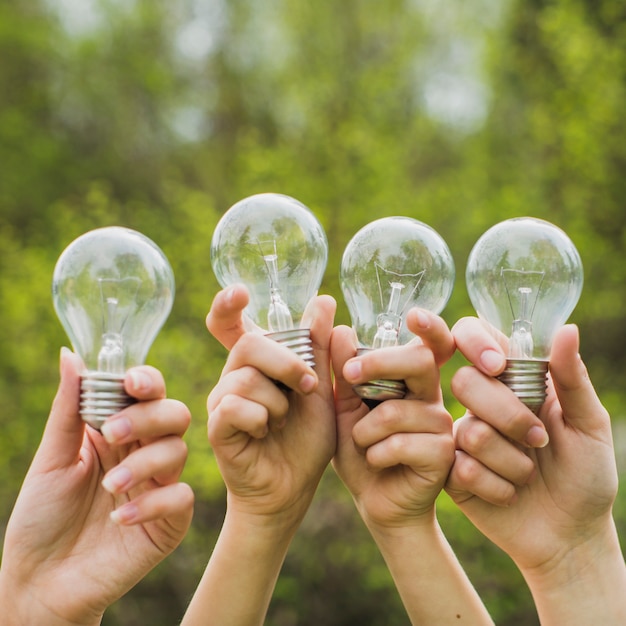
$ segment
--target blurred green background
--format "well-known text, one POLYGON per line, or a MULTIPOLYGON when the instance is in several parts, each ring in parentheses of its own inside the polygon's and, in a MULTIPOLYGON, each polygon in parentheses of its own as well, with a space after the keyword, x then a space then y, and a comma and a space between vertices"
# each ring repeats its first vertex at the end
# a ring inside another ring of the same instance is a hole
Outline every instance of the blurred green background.
MULTIPOLYGON (((474 241, 491 225, 509 217, 529 215, 546 218, 566 230, 583 256, 586 284, 573 318, 582 331, 582 354, 604 402, 612 414, 620 472, 625 472, 626 264, 626 4, 619 0, 414 0, 307 2, 284 0, 16 0, 0 3, 0 531, 4 528, 23 477, 37 445, 58 382, 57 353, 67 340, 53 310, 50 292, 51 272, 62 249, 86 230, 116 223, 140 230, 161 246, 176 272, 177 296, 172 314, 149 354, 149 362, 164 371, 170 396, 186 401, 194 416, 187 440, 191 452, 184 476, 198 494, 193 528, 178 551, 106 614, 106 626, 172 625, 180 618, 211 551, 224 511, 224 489, 206 438, 205 398, 217 379, 226 353, 207 333, 203 322, 217 287, 210 265, 209 244, 215 223, 232 203, 255 192, 272 191, 293 195, 311 208, 327 230, 332 254, 322 291, 339 299, 338 323, 350 323, 338 287, 338 263, 346 242, 365 223, 386 215, 409 215, 430 224, 447 240, 457 264, 457 286, 443 316, 449 324, 472 311, 464 286, 464 265, 474 241)), ((287 558, 266 622, 269 626, 406 624, 407 620, 388 574, 339 480, 329 471, 287 558)), ((442 495, 438 511, 446 533, 498 625, 535 625, 537 621, 528 590, 510 560, 480 535, 442 495)), ((449 379, 460 362, 456 357, 443 371, 444 393, 454 418, 463 413, 449 394, 449 379)), ((626 536, 626 497, 622 491, 615 510, 621 536, 626 536)))

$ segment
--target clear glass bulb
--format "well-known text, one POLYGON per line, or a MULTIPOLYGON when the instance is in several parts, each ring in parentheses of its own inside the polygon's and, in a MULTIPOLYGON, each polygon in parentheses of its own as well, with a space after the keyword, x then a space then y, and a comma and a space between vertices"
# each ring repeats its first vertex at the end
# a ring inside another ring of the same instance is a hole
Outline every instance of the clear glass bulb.
POLYGON ((509 338, 509 351, 506 370, 500 377, 528 407, 537 413, 546 398, 546 380, 550 351, 554 334, 567 320, 578 302, 583 286, 583 270, 579 253, 570 239, 561 229, 546 221, 534 218, 525 217, 507 220, 495 225, 482 235, 471 251, 466 268, 466 280, 469 297, 478 315, 509 338))
MULTIPOLYGON (((340 269, 340 284, 357 338, 359 354, 366 350, 405 344, 415 337, 406 326, 406 314, 411 307, 420 307, 438 314, 443 310, 452 292, 455 274, 454 262, 448 246, 438 233, 426 224, 408 217, 386 217, 370 223, 357 232, 345 248, 340 269)), ((377 380, 355 387, 355 392, 369 402, 404 397, 407 389, 403 381, 377 380)))
POLYGON ((318 290, 325 271, 328 254, 327 238, 321 225, 310 210, 294 198, 282 194, 264 193, 246 198, 236 203, 222 216, 214 232, 211 245, 211 260, 216 277, 222 288, 237 283, 245 284, 251 297, 245 313, 260 331, 291 348, 313 367, 314 361, 309 328, 302 328, 305 309, 318 290))
POLYGON ((86 370, 81 375, 81 417, 97 430, 108 416, 118 412, 133 401, 124 391, 123 381, 127 368, 143 364, 152 343, 172 309, 175 288, 173 272, 165 255, 150 239, 135 231, 120 227, 107 227, 90 231, 77 238, 61 253, 54 270, 52 288, 54 307, 76 353, 81 356, 86 370))

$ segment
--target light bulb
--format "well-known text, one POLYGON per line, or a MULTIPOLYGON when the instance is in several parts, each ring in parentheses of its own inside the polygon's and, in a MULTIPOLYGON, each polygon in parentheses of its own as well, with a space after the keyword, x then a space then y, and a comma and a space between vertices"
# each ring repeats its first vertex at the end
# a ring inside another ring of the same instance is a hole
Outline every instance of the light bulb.
MULTIPOLYGON (((367 350, 405 344, 416 336, 406 328, 406 314, 411 307, 420 307, 438 314, 443 310, 452 292, 455 274, 454 262, 448 246, 438 233, 426 224, 408 217, 386 217, 370 223, 357 232, 345 248, 340 269, 340 283, 356 335, 359 355, 367 350)), ((369 404, 389 399, 405 397, 406 389, 405 381, 375 380, 355 387, 355 392, 369 404)))
POLYGON ((152 343, 169 314, 173 303, 175 286, 173 272, 163 252, 149 239, 136 231, 119 227, 106 227, 87 232, 76 239, 61 254, 54 269, 52 289, 55 310, 77 354, 82 358, 85 368, 81 376, 81 393, 80 408, 82 419, 98 430, 106 418, 120 411, 134 401, 124 392, 124 376, 128 368, 143 364, 152 343))
POLYGON ((309 328, 303 328, 303 317, 306 307, 319 289, 327 263, 328 245, 324 230, 312 212, 300 202, 289 196, 272 193, 264 193, 251 196, 236 203, 222 216, 214 232, 211 245, 211 259, 215 275, 222 288, 240 282, 248 288, 250 297, 246 313, 257 329, 278 342, 286 345, 313 367, 314 361, 309 328))
POLYGON ((565 323, 578 302, 583 286, 583 271, 579 253, 570 239, 561 229, 546 221, 534 218, 526 217, 507 220, 495 225, 482 235, 470 253, 466 270, 466 280, 469 297, 480 318, 485 320, 509 338, 509 350, 506 369, 500 377, 532 411, 537 412, 546 398, 546 377, 552 341, 555 331, 565 323))

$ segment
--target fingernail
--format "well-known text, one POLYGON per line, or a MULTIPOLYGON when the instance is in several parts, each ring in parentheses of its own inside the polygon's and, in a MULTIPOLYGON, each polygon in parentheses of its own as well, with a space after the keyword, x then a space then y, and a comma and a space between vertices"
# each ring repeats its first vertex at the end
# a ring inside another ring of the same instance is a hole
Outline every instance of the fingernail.
POLYGON ((316 377, 310 373, 306 373, 301 379, 299 383, 299 388, 304 394, 311 392, 314 388, 316 384, 316 377))
POLYGON ((118 524, 122 524, 129 523, 136 519, 138 515, 138 511, 137 507, 134 503, 130 502, 121 506, 115 510, 110 513, 110 518, 114 523, 118 524))
POLYGON ((232 285, 225 290, 224 297, 224 301, 227 305, 231 305, 233 301, 235 292, 235 289, 232 285))
POLYGON ((430 319, 428 315, 423 311, 418 309, 416 312, 416 318, 418 325, 420 329, 427 329, 430 325, 430 319))
POLYGON ((526 439, 526 443, 530 446, 534 448, 542 448, 546 446, 549 442, 549 436, 546 430, 540 426, 534 425, 536 426, 531 427, 527 434, 526 439))
POLYGON ((101 428, 101 432, 107 442, 111 444, 124 439, 129 436, 132 430, 130 420, 124 417, 120 417, 106 420, 101 428))
POLYGON ((150 389, 152 382, 150 376, 141 370, 136 370, 129 370, 129 375, 131 380, 133 391, 138 392, 144 392, 150 389))
POLYGON ((494 350, 490 349, 483 351, 480 357, 480 362, 486 372, 491 373, 498 373, 503 370, 506 364, 506 359, 502 354, 494 350))
POLYGON ((118 466, 109 472, 104 478, 102 482, 102 486, 111 493, 115 493, 122 492, 126 486, 130 484, 132 477, 132 475, 129 469, 123 466, 118 466))
POLYGON ((345 364, 343 373, 346 380, 350 381, 354 381, 359 379, 361 375, 362 371, 362 365, 360 361, 350 361, 345 364))

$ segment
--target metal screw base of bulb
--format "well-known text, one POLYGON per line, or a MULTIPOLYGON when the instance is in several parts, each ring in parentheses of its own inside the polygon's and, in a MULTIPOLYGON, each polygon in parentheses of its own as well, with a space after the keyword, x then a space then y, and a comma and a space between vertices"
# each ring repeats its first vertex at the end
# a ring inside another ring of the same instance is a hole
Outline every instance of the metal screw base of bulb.
POLYGON ((548 361, 521 359, 508 359, 506 369, 498 378, 510 388, 522 402, 536 414, 538 413, 546 398, 546 377, 548 370, 548 361))
MULTIPOLYGON (((355 393, 365 401, 371 408, 380 402, 392 399, 402 399, 406 395, 407 389, 405 381, 397 380, 377 379, 353 386, 355 393)), ((359 348, 357 352, 358 357, 372 350, 369 348, 359 348)))
POLYGON ((106 419, 136 401, 124 391, 124 375, 117 375, 100 372, 89 372, 81 377, 80 413, 83 420, 98 431, 106 419))
POLYGON ((310 334, 310 329, 293 329, 285 331, 280 331, 269 333, 265 335, 278 343, 287 347, 303 359, 311 368, 315 368, 315 363, 314 356, 310 334))
POLYGON ((406 394, 407 389, 404 381, 384 380, 373 380, 366 383, 353 386, 353 391, 363 399, 378 402, 393 399, 402 399, 406 394))

